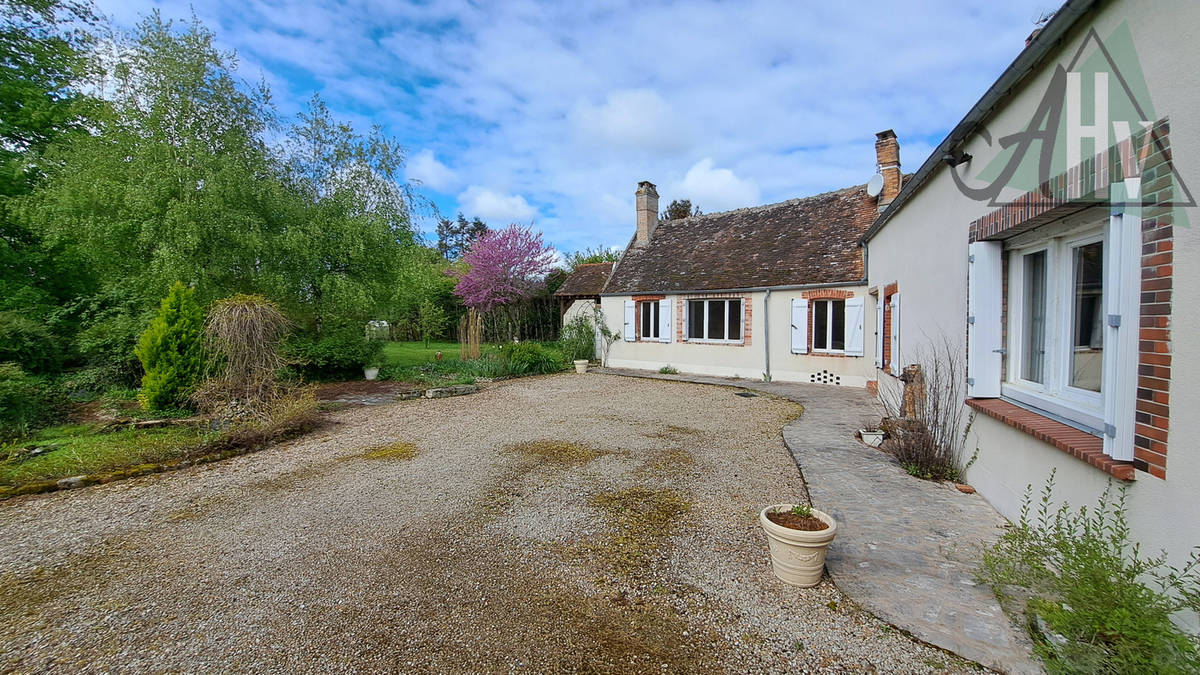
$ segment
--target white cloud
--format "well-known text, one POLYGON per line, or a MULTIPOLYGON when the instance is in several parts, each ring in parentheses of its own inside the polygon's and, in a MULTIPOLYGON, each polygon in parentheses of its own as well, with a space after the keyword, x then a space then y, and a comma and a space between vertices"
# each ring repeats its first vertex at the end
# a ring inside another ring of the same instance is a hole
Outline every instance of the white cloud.
POLYGON ((468 218, 478 217, 493 226, 500 226, 514 222, 530 222, 537 214, 537 209, 530 205, 523 196, 514 194, 505 194, 476 185, 470 185, 458 198, 459 205, 468 218))
POLYGON ((604 103, 600 105, 580 104, 571 113, 572 122, 583 141, 614 145, 622 149, 654 153, 674 154, 685 150, 689 143, 688 134, 683 123, 668 104, 656 91, 649 89, 617 90, 608 94, 604 103))
POLYGON ((445 192, 452 190, 460 185, 459 177, 455 171, 436 159, 432 150, 427 149, 419 152, 409 158, 406 165, 406 177, 417 180, 434 191, 445 192))
POLYGON ((681 181, 672 186, 671 193, 688 199, 708 213, 756 205, 760 202, 760 190, 752 180, 738 178, 731 169, 716 168, 711 158, 704 158, 691 167, 681 181))

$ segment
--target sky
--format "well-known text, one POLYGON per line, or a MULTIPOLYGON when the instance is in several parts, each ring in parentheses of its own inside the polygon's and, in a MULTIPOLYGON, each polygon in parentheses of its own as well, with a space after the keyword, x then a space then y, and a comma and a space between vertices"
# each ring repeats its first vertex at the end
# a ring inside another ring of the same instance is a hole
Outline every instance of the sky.
MULTIPOLYGON (((900 139, 902 169, 913 172, 1022 49, 1039 16, 1058 7, 1058 0, 943 0, 804 2, 800 0, 551 2, 524 0, 406 2, 395 0, 97 0, 99 10, 121 27, 130 27, 156 7, 167 18, 187 19, 194 12, 239 59, 238 74, 248 82, 266 81, 283 116, 297 114, 314 92, 320 94, 337 117, 364 131, 377 124, 407 149, 406 177, 448 217, 460 211, 494 226, 532 223, 558 251, 626 245, 635 228, 634 190, 641 179, 657 184, 663 209, 673 199, 688 198, 706 213, 775 202, 864 183, 875 173, 874 133, 893 128, 900 139)), ((419 224, 431 242, 434 222, 426 217, 419 224)))

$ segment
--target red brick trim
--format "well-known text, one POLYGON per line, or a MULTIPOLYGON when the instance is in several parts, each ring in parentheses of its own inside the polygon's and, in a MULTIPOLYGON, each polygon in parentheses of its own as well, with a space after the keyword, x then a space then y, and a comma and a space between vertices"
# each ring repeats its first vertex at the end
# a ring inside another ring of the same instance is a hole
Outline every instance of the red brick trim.
POLYGON ((666 295, 636 295, 631 297, 634 302, 640 302, 659 301, 665 299, 666 295))
POLYGON ((801 297, 805 299, 846 299, 854 297, 854 291, 835 289, 815 289, 802 292, 801 297))
POLYGON ((967 399, 966 404, 972 408, 1036 438, 1121 480, 1131 481, 1136 478, 1133 463, 1114 460, 1103 452, 1103 440, 1099 437, 1079 430, 1035 412, 1000 399, 967 399))

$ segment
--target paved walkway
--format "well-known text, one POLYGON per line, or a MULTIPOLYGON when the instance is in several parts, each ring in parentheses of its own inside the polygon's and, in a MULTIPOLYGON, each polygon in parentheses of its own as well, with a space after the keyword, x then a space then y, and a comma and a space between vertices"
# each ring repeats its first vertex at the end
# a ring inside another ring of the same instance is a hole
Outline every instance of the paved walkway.
POLYGON ((996 540, 1004 521, 979 495, 964 495, 948 484, 933 483, 908 476, 889 455, 861 444, 853 437, 862 417, 877 413, 875 400, 862 390, 834 386, 650 373, 623 369, 599 369, 605 373, 741 387, 786 397, 805 406, 805 416, 783 428, 784 438, 804 476, 813 505, 831 514, 839 523, 839 534, 828 551, 827 568, 839 588, 871 613, 922 640, 999 671, 1015 673, 1041 673, 1026 636, 1016 628, 999 607, 990 588, 975 583, 973 573, 980 545, 996 540))

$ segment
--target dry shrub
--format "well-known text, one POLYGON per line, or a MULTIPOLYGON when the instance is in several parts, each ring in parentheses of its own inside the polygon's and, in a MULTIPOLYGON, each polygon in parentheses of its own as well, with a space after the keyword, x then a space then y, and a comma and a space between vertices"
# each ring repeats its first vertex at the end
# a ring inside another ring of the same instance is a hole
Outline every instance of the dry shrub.
POLYGON ((222 438, 222 443, 234 447, 258 447, 301 435, 318 427, 322 421, 314 389, 310 387, 303 387, 278 396, 268 404, 260 407, 260 414, 245 419, 230 426, 222 438))
POLYGON ((198 389, 193 398, 202 409, 232 419, 256 418, 261 421, 269 420, 281 403, 288 406, 287 400, 297 400, 278 379, 278 372, 288 364, 279 352, 280 344, 291 324, 275 304, 261 296, 240 294, 216 302, 210 311, 205 324, 205 342, 212 366, 210 376, 198 389))
POLYGON ((960 480, 966 468, 964 461, 964 446, 971 419, 964 402, 966 393, 965 366, 961 349, 943 337, 940 341, 931 343, 919 352, 917 362, 905 369, 905 387, 886 389, 880 397, 889 419, 882 425, 889 436, 883 447, 894 455, 910 475, 930 479, 960 480))

